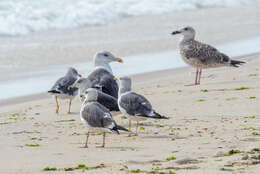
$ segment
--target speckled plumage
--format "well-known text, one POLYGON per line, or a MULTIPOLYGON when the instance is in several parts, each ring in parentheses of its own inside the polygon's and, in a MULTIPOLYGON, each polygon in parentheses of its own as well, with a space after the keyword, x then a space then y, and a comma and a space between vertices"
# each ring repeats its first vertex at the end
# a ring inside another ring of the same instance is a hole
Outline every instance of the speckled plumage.
POLYGON ((224 66, 228 66, 230 62, 230 58, 226 55, 220 52, 215 48, 211 46, 192 39, 193 40, 184 41, 186 40, 181 41, 179 45, 180 49, 180 53, 184 61, 191 66, 195 67, 204 68, 211 68, 224 66))
POLYGON ((202 72, 202 69, 209 68, 214 68, 223 66, 227 66, 238 67, 246 62, 241 61, 233 60, 223 53, 219 51, 215 48, 209 45, 195 40, 195 34, 196 34, 195 30, 191 27, 186 27, 182 29, 177 31, 172 32, 172 35, 178 34, 182 34, 184 36, 179 44, 180 53, 183 60, 189 65, 196 68, 197 69, 196 74, 195 81, 194 85, 199 85, 202 72))

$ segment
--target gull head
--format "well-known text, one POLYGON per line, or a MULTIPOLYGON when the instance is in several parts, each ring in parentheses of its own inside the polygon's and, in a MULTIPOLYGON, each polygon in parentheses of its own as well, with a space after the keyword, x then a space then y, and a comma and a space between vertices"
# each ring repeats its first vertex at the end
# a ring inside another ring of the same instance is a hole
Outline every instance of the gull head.
POLYGON ((119 79, 115 77, 114 80, 119 80, 119 85, 121 93, 124 92, 130 91, 131 89, 132 82, 131 78, 127 76, 122 76, 124 77, 120 77, 119 79))
POLYGON ((85 97, 88 102, 91 101, 97 101, 98 97, 98 91, 97 90, 93 88, 90 88, 86 90, 85 93, 85 97))
POLYGON ((80 89, 83 90, 91 87, 91 81, 87 78, 79 78, 78 81, 77 79, 73 85, 71 85, 71 87, 75 87, 80 89))
POLYGON ((68 75, 75 77, 82 77, 82 75, 78 73, 78 72, 75 68, 71 67, 70 67, 67 72, 67 76, 68 75))
POLYGON ((123 59, 117 57, 112 54, 111 52, 107 51, 101 51, 103 52, 98 52, 95 57, 95 61, 103 62, 105 63, 116 62, 123 63, 123 59))
POLYGON ((188 26, 184 28, 183 28, 180 30, 175 31, 171 33, 172 35, 181 34, 185 37, 184 38, 190 39, 194 39, 196 33, 194 29, 192 27, 188 26))

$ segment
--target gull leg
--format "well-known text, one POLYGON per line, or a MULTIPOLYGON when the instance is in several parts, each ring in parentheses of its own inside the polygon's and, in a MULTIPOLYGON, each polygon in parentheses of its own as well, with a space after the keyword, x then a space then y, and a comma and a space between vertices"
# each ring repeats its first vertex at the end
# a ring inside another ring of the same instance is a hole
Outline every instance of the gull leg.
POLYGON ((138 133, 137 135, 139 123, 137 120, 136 127, 136 132, 135 134, 137 137, 138 133))
POLYGON ((128 128, 129 132, 128 137, 131 137, 131 120, 129 118, 129 123, 128 128))
POLYGON ((68 114, 72 113, 71 112, 71 107, 72 99, 70 99, 69 102, 68 114))
POLYGON ((88 131, 86 138, 86 142, 84 148, 88 148, 88 140, 90 133, 88 131))
POLYGON ((103 132, 103 143, 101 147, 104 148, 105 146, 105 132, 103 132))
POLYGON ((193 86, 198 84, 197 80, 198 82, 199 69, 198 67, 196 70, 195 83, 194 84, 184 85, 187 86, 193 86))
POLYGON ((199 68, 197 68, 196 71, 195 84, 196 86, 198 83, 198 78, 199 72, 199 68))
POLYGON ((201 77, 202 71, 202 69, 200 67, 198 79, 198 83, 197 83, 199 86, 201 77))
POLYGON ((60 113, 59 112, 59 109, 58 98, 59 97, 55 96, 56 106, 56 114, 60 113))

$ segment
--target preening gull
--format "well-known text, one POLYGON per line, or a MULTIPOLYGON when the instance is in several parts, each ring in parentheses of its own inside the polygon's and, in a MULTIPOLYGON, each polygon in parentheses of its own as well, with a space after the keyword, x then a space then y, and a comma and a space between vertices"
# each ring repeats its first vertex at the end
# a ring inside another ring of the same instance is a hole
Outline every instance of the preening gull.
POLYGON ((82 77, 81 76, 77 71, 75 68, 70 67, 67 72, 65 76, 58 79, 51 89, 47 92, 49 93, 53 95, 54 95, 56 103, 56 111, 57 115, 59 113, 59 109, 58 98, 61 99, 69 99, 69 106, 68 113, 70 113, 71 109, 71 104, 72 100, 78 93, 78 88, 67 88, 71 85, 76 81, 78 77, 82 77))
POLYGON ((102 91, 103 92, 116 98, 118 98, 118 85, 114 79, 114 76, 111 68, 109 64, 109 63, 114 62, 118 62, 122 63, 124 61, 120 58, 115 57, 112 53, 111 53, 107 51, 103 51, 98 53, 97 53, 94 59, 95 68, 93 72, 92 71, 88 77, 88 78, 91 82, 91 87, 96 88, 100 88, 102 91))
POLYGON ((88 128, 88 132, 87 134, 85 148, 88 148, 88 139, 91 131, 97 132, 95 131, 102 132, 103 134, 103 143, 101 147, 105 147, 105 133, 108 132, 115 132, 119 134, 119 130, 128 131, 127 129, 121 126, 117 125, 115 121, 114 121, 110 112, 107 108, 98 102, 97 99, 98 97, 96 92, 90 91, 92 89, 88 89, 86 92, 86 98, 82 105, 80 113, 80 117, 83 122, 85 123, 88 128))
POLYGON ((79 88, 80 98, 83 103, 85 99, 85 93, 88 89, 88 93, 93 92, 97 93, 97 101, 103 105, 111 111, 119 111, 118 103, 117 102, 117 98, 116 98, 105 93, 101 91, 102 90, 98 87, 94 88, 91 88, 91 81, 87 78, 79 78, 71 87, 71 88, 75 87, 79 88))
POLYGON ((69 88, 78 88, 79 90, 79 95, 82 103, 85 99, 85 93, 87 89, 91 88, 92 84, 91 86, 91 81, 87 78, 79 78, 79 79, 75 81, 73 85, 69 86, 69 88))
POLYGON ((196 68, 197 70, 196 69, 195 85, 199 85, 202 72, 202 69, 208 68, 212 68, 226 66, 238 67, 246 62, 230 59, 226 54, 222 53, 215 48, 209 45, 200 42, 195 40, 195 30, 191 27, 186 27, 182 29, 177 31, 172 32, 172 35, 178 34, 182 34, 183 36, 182 40, 180 41, 179 46, 181 56, 186 63, 191 66, 196 68))
MULTIPOLYGON (((160 119, 168 119, 168 117, 163 116, 154 111, 151 104, 145 97, 141 95, 131 91, 131 78, 127 76, 123 77, 119 77, 119 82, 120 83, 119 88, 119 96, 118 103, 120 111, 127 116, 128 116, 129 120, 129 131, 131 131, 131 120, 133 120, 137 121, 136 132, 136 136, 137 134, 138 126, 138 122, 147 118, 160 119)), ((118 80, 116 77, 115 80, 118 80)), ((131 135, 129 132, 129 136, 131 135)))

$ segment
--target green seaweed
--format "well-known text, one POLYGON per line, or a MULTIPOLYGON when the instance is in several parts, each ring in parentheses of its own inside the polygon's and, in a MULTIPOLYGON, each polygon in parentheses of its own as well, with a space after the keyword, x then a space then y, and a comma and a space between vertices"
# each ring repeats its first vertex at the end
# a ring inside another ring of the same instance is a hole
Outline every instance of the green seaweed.
POLYGON ((206 100, 204 99, 199 99, 196 101, 200 102, 204 102, 206 100))
POLYGON ((254 115, 252 115, 247 118, 254 119, 255 119, 255 116, 254 115))
POLYGON ((75 121, 75 119, 72 119, 68 120, 62 120, 54 121, 58 123, 63 122, 70 122, 75 121))
POLYGON ((12 122, 0 122, 0 125, 10 124, 12 122))
POLYGON ((233 150, 233 149, 229 151, 227 155, 226 153, 225 156, 232 156, 232 155, 241 153, 241 151, 237 149, 238 150, 233 150))
POLYGON ((133 173, 138 173, 143 172, 139 169, 131 169, 130 172, 133 173))
POLYGON ((173 156, 171 156, 165 159, 168 161, 174 160, 177 159, 173 156))
POLYGON ((251 88, 244 86, 239 87, 241 88, 234 88, 234 90, 244 90, 249 89, 251 88))
POLYGON ((208 90, 206 89, 202 89, 199 91, 204 92, 208 92, 208 90))
POLYGON ((260 136, 260 133, 256 132, 252 132, 252 135, 256 136, 260 136))
POLYGON ((55 167, 50 167, 52 168, 48 167, 46 167, 42 170, 45 171, 56 171, 58 169, 55 167))
POLYGON ((37 144, 26 144, 26 146, 31 147, 39 147, 41 145, 37 144))

